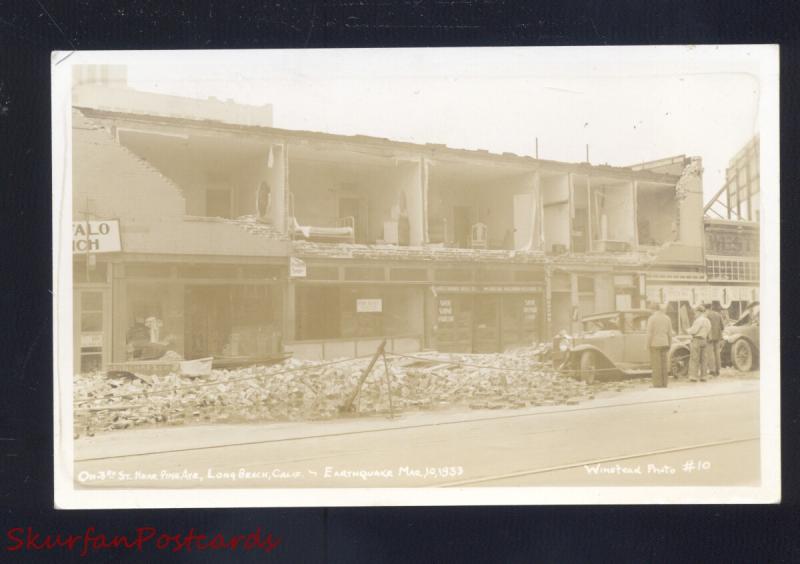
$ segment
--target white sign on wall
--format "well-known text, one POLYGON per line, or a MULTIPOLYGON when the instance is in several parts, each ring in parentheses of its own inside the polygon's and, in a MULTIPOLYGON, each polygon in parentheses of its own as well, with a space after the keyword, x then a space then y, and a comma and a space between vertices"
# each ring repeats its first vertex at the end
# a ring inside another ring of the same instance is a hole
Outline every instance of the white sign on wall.
POLYGON ((121 244, 119 226, 119 220, 112 220, 73 222, 73 253, 100 253, 121 252, 121 244))
POLYGON ((81 347, 103 347, 103 333, 94 333, 92 334, 82 334, 80 338, 80 343, 81 347))
POLYGON ((356 299, 356 308, 358 313, 376 313, 382 312, 382 299, 356 299))
POLYGON ((300 259, 295 257, 290 257, 289 266, 289 271, 290 277, 295 278, 303 278, 307 276, 307 272, 306 263, 300 259))

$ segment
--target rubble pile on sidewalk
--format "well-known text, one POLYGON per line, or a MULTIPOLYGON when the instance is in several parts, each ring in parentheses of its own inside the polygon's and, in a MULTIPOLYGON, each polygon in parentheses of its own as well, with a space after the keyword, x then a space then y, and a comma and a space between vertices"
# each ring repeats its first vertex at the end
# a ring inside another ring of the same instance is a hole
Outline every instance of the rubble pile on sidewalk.
MULTIPOLYGON (((347 399, 356 388, 369 359, 360 358, 334 363, 290 359, 277 365, 213 371, 210 377, 194 378, 173 374, 162 376, 109 376, 102 374, 76 376, 74 386, 74 407, 76 415, 76 434, 141 426, 254 421, 324 420, 338 416, 347 399)), ((574 405, 601 389, 555 374, 542 360, 542 350, 530 348, 503 354, 460 354, 428 353, 409 356, 388 356, 391 378, 391 408, 396 412, 461 406, 476 409, 494 409, 549 405, 574 405)), ((354 402, 355 412, 361 414, 388 413, 390 406, 384 362, 379 359, 354 402)), ((621 383, 600 386, 610 389, 620 388, 621 383)))

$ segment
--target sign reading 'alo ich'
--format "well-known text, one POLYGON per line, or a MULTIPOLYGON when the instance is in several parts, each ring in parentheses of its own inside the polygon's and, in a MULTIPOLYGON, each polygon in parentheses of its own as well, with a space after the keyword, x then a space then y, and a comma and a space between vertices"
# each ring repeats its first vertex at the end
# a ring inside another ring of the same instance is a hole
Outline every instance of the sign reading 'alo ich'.
POLYGON ((73 222, 73 253, 100 253, 121 252, 121 245, 119 227, 119 220, 110 220, 73 222))

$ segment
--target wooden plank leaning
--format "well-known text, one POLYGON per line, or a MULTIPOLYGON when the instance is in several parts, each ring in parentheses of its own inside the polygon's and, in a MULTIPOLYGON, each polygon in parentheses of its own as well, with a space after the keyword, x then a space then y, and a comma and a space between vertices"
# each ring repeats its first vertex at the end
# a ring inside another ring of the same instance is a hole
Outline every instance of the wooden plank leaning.
POLYGON ((378 347, 369 364, 362 374, 355 388, 345 402, 340 408, 339 411, 343 413, 350 413, 354 411, 354 403, 359 394, 366 379, 369 375, 377 361, 379 357, 383 355, 387 341, 384 339, 378 347))

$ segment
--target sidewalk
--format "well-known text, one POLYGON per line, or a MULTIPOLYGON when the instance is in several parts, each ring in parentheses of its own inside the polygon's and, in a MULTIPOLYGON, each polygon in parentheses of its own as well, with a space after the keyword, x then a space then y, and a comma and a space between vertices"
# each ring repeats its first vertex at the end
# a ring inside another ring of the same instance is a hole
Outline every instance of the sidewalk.
POLYGON ((124 456, 176 450, 183 450, 259 442, 269 442, 400 429, 431 425, 443 425, 464 422, 539 415, 606 408, 646 402, 671 401, 713 395, 759 392, 759 380, 724 378, 704 383, 678 382, 665 390, 645 387, 616 392, 603 392, 594 398, 575 405, 563 405, 491 410, 487 409, 475 410, 459 407, 433 411, 408 412, 397 415, 392 419, 385 417, 354 417, 315 422, 268 422, 252 424, 218 424, 124 430, 100 433, 93 437, 81 437, 74 442, 75 460, 124 456))

